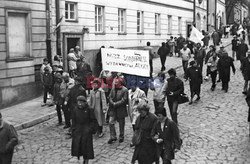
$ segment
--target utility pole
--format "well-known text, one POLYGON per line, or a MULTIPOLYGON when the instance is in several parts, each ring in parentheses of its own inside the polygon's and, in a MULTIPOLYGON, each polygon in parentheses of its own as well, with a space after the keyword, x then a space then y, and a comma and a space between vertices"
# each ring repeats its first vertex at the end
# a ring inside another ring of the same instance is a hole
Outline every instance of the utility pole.
POLYGON ((52 60, 51 49, 51 41, 50 30, 51 32, 50 27, 50 0, 46 0, 46 49, 47 57, 49 61, 50 64, 52 64, 52 60))

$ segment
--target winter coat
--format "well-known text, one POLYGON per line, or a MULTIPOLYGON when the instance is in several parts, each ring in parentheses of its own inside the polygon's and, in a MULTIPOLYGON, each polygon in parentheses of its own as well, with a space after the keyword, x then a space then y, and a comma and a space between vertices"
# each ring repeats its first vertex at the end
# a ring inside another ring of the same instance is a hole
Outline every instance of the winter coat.
POLYGON ((143 118, 139 116, 136 121, 135 126, 135 130, 141 130, 141 140, 140 144, 136 145, 135 148, 132 159, 132 162, 135 162, 137 159, 140 164, 151 164, 156 161, 157 161, 157 151, 155 140, 154 142, 153 138, 155 135, 155 130, 157 123, 157 117, 153 114, 149 112, 148 113, 144 118, 143 118))
POLYGON ((177 38, 177 46, 178 50, 181 50, 183 48, 185 41, 186 41, 184 37, 181 36, 177 38))
POLYGON ((64 101, 64 98, 61 97, 62 88, 61 87, 62 81, 61 83, 57 82, 55 82, 53 89, 54 89, 53 94, 53 101, 54 101, 56 105, 63 105, 64 101))
POLYGON ((77 68, 76 65, 77 58, 74 53, 69 53, 67 57, 69 68, 69 70, 75 70, 77 68))
POLYGON ((154 56, 153 52, 153 48, 151 46, 147 46, 143 48, 145 49, 143 50, 148 50, 149 52, 149 60, 152 60, 154 56))
POLYGON ((102 70, 102 61, 101 50, 97 53, 96 58, 96 63, 95 61, 96 66, 97 76, 99 76, 102 70))
POLYGON ((220 40, 220 36, 218 32, 216 31, 215 30, 212 34, 213 42, 215 45, 219 45, 220 40))
POLYGON ((242 60, 241 69, 244 79, 245 80, 250 80, 250 62, 248 57, 247 57, 242 60))
POLYGON ((202 74, 201 70, 197 67, 192 66, 194 67, 189 67, 186 71, 185 78, 188 79, 189 79, 190 83, 190 91, 199 94, 200 92, 202 81, 202 74))
POLYGON ((65 101, 65 99, 68 95, 70 91, 70 90, 74 85, 74 79, 70 78, 69 77, 69 81, 67 84, 63 79, 63 81, 60 86, 60 93, 61 99, 62 97, 65 101))
POLYGON ((103 125, 105 122, 105 114, 107 110, 108 107, 107 104, 105 93, 103 89, 101 88, 100 88, 96 90, 91 90, 90 93, 90 105, 89 103, 90 108, 94 110, 94 113, 96 118, 99 125, 99 126, 103 126, 103 125))
POLYGON ((214 60, 213 56, 211 56, 208 61, 207 65, 208 65, 211 72, 213 72, 217 71, 218 60, 219 60, 217 56, 215 60, 214 60))
POLYGON ((206 55, 205 60, 205 64, 207 64, 207 63, 209 59, 209 58, 213 56, 215 52, 213 51, 209 51, 206 55))
POLYGON ((76 106, 77 102, 77 97, 81 95, 82 96, 86 97, 86 91, 82 86, 81 84, 77 84, 79 85, 74 85, 70 90, 70 91, 67 96, 65 100, 67 102, 68 102, 70 110, 71 109, 72 109, 76 106))
POLYGON ((3 123, 2 127, 0 127, 0 157, 2 153, 3 154, 13 154, 14 147, 18 144, 18 138, 17 133, 14 127, 9 123, 5 121, 3 121, 3 123))
POLYGON ((117 88, 113 87, 110 92, 109 101, 109 106, 108 115, 117 118, 124 118, 128 116, 127 110, 126 106, 128 102, 128 89, 126 87, 122 86, 122 88, 117 88))
POLYGON ((235 72, 235 67, 233 62, 233 58, 230 57, 226 55, 225 55, 221 57, 218 62, 218 65, 217 65, 220 77, 222 79, 225 81, 229 82, 230 80, 230 67, 232 67, 234 74, 235 72))
POLYGON ((210 37, 209 36, 207 33, 205 36, 204 34, 204 38, 202 40, 205 46, 208 46, 210 37))
POLYGON ((167 81, 167 85, 164 86, 164 91, 167 96, 167 101, 171 102, 178 101, 179 96, 184 92, 184 86, 183 81, 176 77, 172 78, 168 78, 167 81), (170 92, 173 92, 173 95, 170 95, 170 92))
POLYGON ((166 47, 160 47, 158 50, 157 54, 162 57, 166 56, 170 53, 170 49, 166 47))
POLYGON ((131 88, 128 92, 128 100, 129 108, 128 112, 132 125, 134 125, 139 115, 139 113, 137 109, 137 106, 140 101, 144 99, 146 99, 146 95, 145 92, 138 88, 136 88, 136 89, 133 93, 131 88))
POLYGON ((198 49, 195 49, 194 56, 194 58, 197 62, 202 63, 204 60, 206 55, 206 51, 202 48, 198 49))
POLYGON ((161 127, 161 123, 159 120, 155 129, 156 133, 155 131, 156 136, 154 137, 155 143, 157 139, 163 139, 163 143, 159 144, 157 144, 157 153, 159 159, 160 155, 161 149, 164 149, 164 154, 168 160, 171 160, 175 158, 175 154, 174 150, 176 149, 180 150, 180 148, 182 144, 182 140, 180 139, 180 135, 179 130, 175 122, 167 118, 165 121, 163 128, 161 127))
POLYGON ((45 73, 41 76, 43 77, 42 80, 43 86, 48 87, 52 87, 53 82, 53 78, 51 73, 45 73))
POLYGON ((246 56, 247 50, 248 52, 248 48, 247 44, 243 43, 245 44, 240 44, 238 47, 237 56, 237 60, 241 60, 245 58, 246 56))
POLYGON ((93 110, 91 109, 88 106, 82 109, 81 109, 77 107, 74 108, 72 112, 72 140, 71 155, 74 156, 78 157, 83 156, 84 159, 93 159, 94 157, 93 143, 93 139, 92 134, 94 134, 97 126, 97 123, 94 114, 93 110))

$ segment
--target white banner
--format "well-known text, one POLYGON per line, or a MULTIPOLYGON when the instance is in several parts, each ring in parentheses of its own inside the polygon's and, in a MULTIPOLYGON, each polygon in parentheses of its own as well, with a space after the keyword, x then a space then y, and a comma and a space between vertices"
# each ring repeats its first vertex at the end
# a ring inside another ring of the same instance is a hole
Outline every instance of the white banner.
POLYGON ((128 74, 141 76, 148 77, 149 77, 150 68, 149 63, 149 51, 137 50, 129 50, 115 49, 111 48, 111 49, 106 48, 102 48, 101 50, 102 58, 103 70, 107 70, 115 72, 120 72, 128 74))

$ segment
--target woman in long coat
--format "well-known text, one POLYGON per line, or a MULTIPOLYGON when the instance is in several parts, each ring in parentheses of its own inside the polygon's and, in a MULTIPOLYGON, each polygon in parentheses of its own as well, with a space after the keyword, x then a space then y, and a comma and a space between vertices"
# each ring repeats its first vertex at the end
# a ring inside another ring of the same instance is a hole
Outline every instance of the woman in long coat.
POLYGON ((78 96, 77 99, 77 105, 72 112, 72 143, 71 152, 72 156, 77 156, 79 160, 82 155, 84 159, 83 164, 88 164, 89 160, 90 159, 94 159, 93 140, 92 134, 94 134, 95 133, 96 121, 93 110, 88 107, 87 101, 85 97, 83 96, 78 96))
POLYGON ((103 130, 103 126, 105 122, 105 114, 107 110, 107 103, 105 93, 103 89, 99 87, 101 87, 101 82, 98 80, 94 80, 92 84, 93 90, 91 90, 90 95, 90 108, 94 110, 94 113, 97 120, 99 126, 98 131, 98 137, 100 138, 104 135, 103 130))
POLYGON ((141 132, 140 143, 136 145, 135 146, 134 154, 133 155, 132 160, 132 164, 134 164, 136 160, 137 160, 139 164, 151 164, 157 161, 156 143, 155 142, 153 139, 153 138, 155 135, 155 130, 154 130, 157 124, 157 117, 153 114, 149 112, 149 105, 144 101, 143 101, 138 104, 138 110, 140 113, 140 115, 136 121, 135 127, 135 131, 139 131, 141 132))
POLYGON ((195 61, 191 61, 190 64, 191 67, 188 68, 186 72, 186 76, 185 79, 190 81, 190 85, 191 99, 189 104, 192 104, 193 103, 193 99, 194 95, 197 95, 197 99, 196 99, 197 101, 200 100, 200 95, 202 80, 202 74, 200 68, 196 66, 196 62, 195 61))

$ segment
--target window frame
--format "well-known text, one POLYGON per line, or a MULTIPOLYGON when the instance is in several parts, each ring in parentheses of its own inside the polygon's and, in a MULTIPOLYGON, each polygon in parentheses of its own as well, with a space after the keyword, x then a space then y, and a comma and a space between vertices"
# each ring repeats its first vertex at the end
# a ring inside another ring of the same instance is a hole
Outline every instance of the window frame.
POLYGON ((126 32, 126 9, 120 8, 118 8, 118 34, 126 34, 127 30, 126 32), (123 11, 123 21, 122 20, 120 15, 123 11), (121 29, 120 25, 121 27, 123 25, 123 31, 119 30, 120 29, 121 29), (123 22, 123 23, 122 25, 120 22, 123 22))
POLYGON ((140 10, 138 10, 136 14, 137 14, 136 17, 136 21, 137 19, 136 23, 137 27, 136 25, 136 30, 137 34, 143 34, 144 32, 144 12, 140 10), (140 31, 138 31, 138 21, 139 20, 140 20, 139 25, 140 29, 139 27, 140 31), (140 14, 140 18, 138 19, 138 14, 139 12, 140 14))
POLYGON ((78 22, 78 7, 77 2, 73 2, 65 1, 65 21, 68 22, 78 22), (66 5, 68 5, 68 9, 70 9, 70 5, 73 4, 74 6, 74 14, 75 18, 74 19, 70 19, 70 15, 71 11, 69 10, 68 10, 67 14, 68 12, 68 18, 66 18, 66 5))
POLYGON ((5 8, 5 20, 6 24, 5 28, 6 32, 6 54, 7 52, 6 61, 9 62, 24 61, 33 60, 32 51, 32 32, 31 11, 30 9, 22 8, 5 8), (27 46, 26 48, 28 52, 28 53, 23 56, 13 57, 10 55, 9 34, 9 25, 8 21, 9 15, 10 13, 19 14, 25 14, 26 16, 26 40, 28 44, 25 45, 27 46))
POLYGON ((172 35, 172 15, 168 15, 168 34, 172 35))
POLYGON ((160 35, 161 33, 161 14, 159 13, 155 13, 155 33, 156 35, 160 35))
POLYGON ((95 15, 94 21, 95 19, 95 34, 105 34, 105 14, 104 10, 105 10, 104 6, 96 5, 95 6, 95 14, 94 17, 95 15), (102 30, 103 31, 97 31, 98 29, 98 24, 99 26, 98 20, 100 19, 97 19, 99 15, 97 17, 96 13, 97 15, 96 11, 97 12, 99 11, 96 9, 101 8, 101 12, 102 16, 101 14, 102 18, 101 16, 102 20, 101 24, 102 30))

